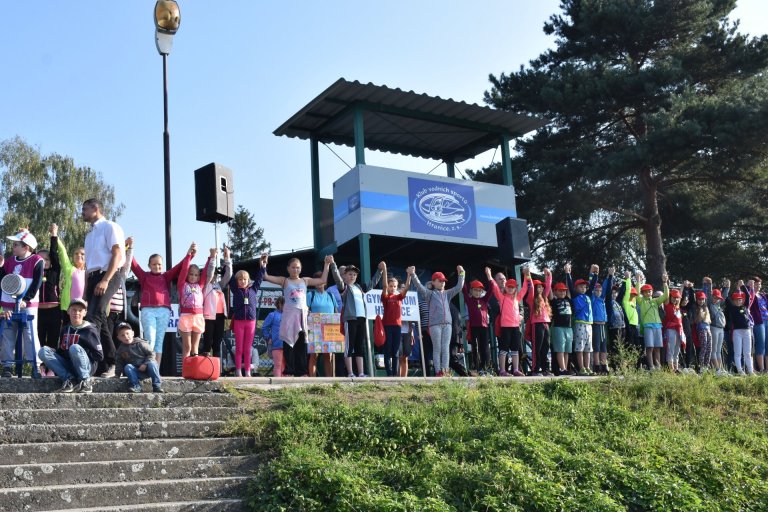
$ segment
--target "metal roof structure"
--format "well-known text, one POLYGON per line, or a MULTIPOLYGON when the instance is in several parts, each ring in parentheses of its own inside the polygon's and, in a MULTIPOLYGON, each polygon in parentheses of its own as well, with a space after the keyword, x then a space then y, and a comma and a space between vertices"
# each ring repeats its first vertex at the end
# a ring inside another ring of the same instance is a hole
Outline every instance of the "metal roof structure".
POLYGON ((359 120, 364 127, 364 144, 366 148, 418 157, 444 160, 448 162, 460 162, 474 157, 481 153, 499 146, 501 137, 513 138, 537 129, 547 124, 546 120, 459 101, 355 81, 351 82, 340 78, 274 131, 274 135, 316 140, 320 142, 356 147, 355 126, 359 120))

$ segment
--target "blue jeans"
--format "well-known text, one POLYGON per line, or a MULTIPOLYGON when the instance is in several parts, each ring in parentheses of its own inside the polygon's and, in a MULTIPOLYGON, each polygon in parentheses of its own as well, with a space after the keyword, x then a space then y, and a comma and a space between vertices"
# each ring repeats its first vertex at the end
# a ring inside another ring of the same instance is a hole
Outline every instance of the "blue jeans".
POLYGON ((73 379, 86 380, 90 378, 92 365, 85 350, 81 346, 74 344, 69 347, 68 352, 68 357, 60 355, 53 349, 49 347, 44 347, 39 350, 38 355, 47 368, 53 371, 55 375, 63 380, 71 380, 73 379))
POLYGON ((399 376, 399 361, 401 342, 401 326, 395 325, 388 325, 384 327, 386 338, 384 349, 384 359, 387 376, 399 376))
POLYGON ((151 349, 158 354, 162 353, 164 338, 170 320, 171 310, 165 307, 146 307, 141 309, 140 316, 143 333, 151 349))
POLYGON ((153 359, 146 364, 146 371, 139 371, 137 367, 131 364, 126 364, 124 367, 124 372, 131 386, 139 385, 140 379, 150 378, 151 380, 153 389, 161 388, 161 382, 158 365, 153 359))
POLYGON ((754 339, 755 343, 755 356, 764 356, 766 352, 766 328, 768 325, 764 324, 756 324, 753 328, 754 339))

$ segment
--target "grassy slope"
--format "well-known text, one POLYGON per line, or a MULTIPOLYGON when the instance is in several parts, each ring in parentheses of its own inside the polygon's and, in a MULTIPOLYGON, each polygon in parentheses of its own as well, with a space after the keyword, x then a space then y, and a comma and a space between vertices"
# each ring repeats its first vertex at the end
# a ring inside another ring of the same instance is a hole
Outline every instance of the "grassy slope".
POLYGON ((554 510, 765 510, 768 505, 768 378, 702 378, 655 374, 588 382, 553 380, 534 385, 506 385, 488 380, 474 387, 449 383, 432 386, 291 389, 250 398, 261 406, 232 425, 233 432, 254 436, 269 462, 262 466, 250 490, 252 510, 438 510, 554 510), (265 401, 273 406, 265 411, 265 401))

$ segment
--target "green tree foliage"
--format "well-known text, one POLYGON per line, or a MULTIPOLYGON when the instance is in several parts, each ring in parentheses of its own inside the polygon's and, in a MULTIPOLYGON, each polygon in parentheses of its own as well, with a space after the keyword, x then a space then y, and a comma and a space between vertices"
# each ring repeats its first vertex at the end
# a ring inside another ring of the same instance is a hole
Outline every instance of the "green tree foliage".
MULTIPOLYGON (((674 274, 688 272, 688 279, 723 269, 723 260, 698 255, 712 250, 746 272, 766 272, 768 265, 762 246, 768 221, 759 203, 765 197, 768 114, 768 36, 746 39, 728 19, 736 0, 562 0, 562 14, 552 16, 543 29, 556 37, 556 46, 517 72, 490 77, 492 87, 484 99, 499 109, 538 114, 552 122, 518 144, 513 166, 520 216, 529 219, 542 261, 551 264, 573 259, 575 265, 587 265, 594 260, 642 268, 656 285, 667 265, 667 251, 671 251, 669 265, 674 274)), ((488 168, 472 175, 478 179, 498 181, 499 168, 488 168)))
POLYGON ((2 190, 0 197, 0 212, 2 216, 1 232, 6 236, 13 233, 20 227, 28 227, 38 240, 40 249, 48 246, 48 230, 51 223, 59 224, 59 236, 69 248, 82 246, 89 227, 81 218, 82 203, 93 196, 103 202, 106 216, 111 219, 118 218, 123 209, 123 204, 116 204, 114 188, 103 181, 101 174, 88 167, 76 165, 72 158, 54 153, 43 156, 38 149, 31 146, 18 137, 0 142, 0 183, 2 190))
POLYGON ((240 261, 252 259, 259 257, 264 252, 269 251, 272 245, 264 240, 264 232, 263 228, 258 227, 254 219, 254 215, 242 205, 238 205, 233 218, 228 224, 228 233, 229 245, 233 261, 240 261))

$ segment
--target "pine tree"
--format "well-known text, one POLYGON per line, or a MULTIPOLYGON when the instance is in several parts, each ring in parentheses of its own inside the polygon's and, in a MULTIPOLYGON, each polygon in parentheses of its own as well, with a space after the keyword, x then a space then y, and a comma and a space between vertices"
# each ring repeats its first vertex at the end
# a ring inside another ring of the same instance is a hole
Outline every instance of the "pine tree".
POLYGON ((254 215, 250 212, 242 205, 238 205, 233 218, 228 224, 228 233, 229 245, 233 261, 240 261, 258 258, 263 253, 269 251, 272 245, 264 240, 264 232, 263 228, 258 227, 254 219, 254 215))
MULTIPOLYGON (((768 110, 768 37, 746 39, 728 19, 736 0, 562 0, 562 14, 552 16, 543 29, 557 37, 555 46, 515 73, 489 77, 493 87, 485 95, 486 102, 500 109, 537 114, 552 121, 530 138, 519 141, 513 167, 520 216, 530 220, 533 237, 541 241, 543 260, 553 262, 566 257, 562 248, 590 247, 593 255, 624 254, 645 269, 652 283, 658 284, 667 264, 665 241, 667 232, 677 243, 692 244, 697 250, 712 250, 698 244, 722 237, 726 247, 745 247, 755 254, 754 237, 768 226, 763 208, 722 208, 765 198, 768 110)), ((493 179, 494 168, 475 174, 479 179, 493 179)))

